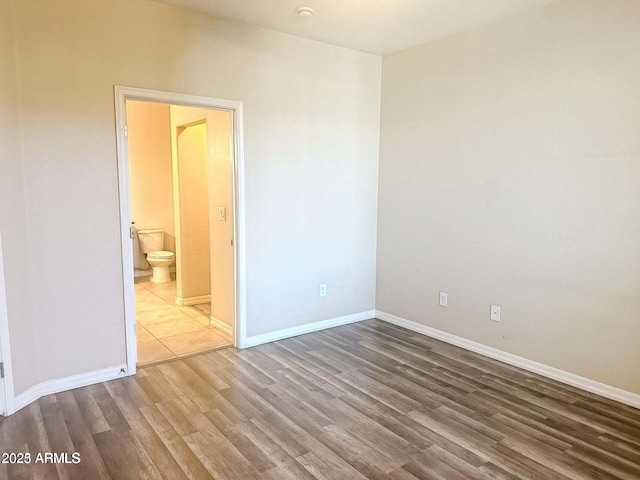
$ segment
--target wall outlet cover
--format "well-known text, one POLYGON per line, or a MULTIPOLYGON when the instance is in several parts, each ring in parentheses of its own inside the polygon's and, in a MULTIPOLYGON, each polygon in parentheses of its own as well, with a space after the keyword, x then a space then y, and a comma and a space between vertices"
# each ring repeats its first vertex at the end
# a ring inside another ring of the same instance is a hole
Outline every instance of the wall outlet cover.
POLYGON ((445 307, 449 306, 448 305, 448 294, 443 292, 440 292, 439 297, 439 305, 445 307))

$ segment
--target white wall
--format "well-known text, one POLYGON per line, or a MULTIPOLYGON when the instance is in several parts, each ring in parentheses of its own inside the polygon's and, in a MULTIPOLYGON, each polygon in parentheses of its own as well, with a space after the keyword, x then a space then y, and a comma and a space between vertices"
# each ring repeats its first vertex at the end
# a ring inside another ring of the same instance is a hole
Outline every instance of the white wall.
POLYGON ((164 249, 175 253, 175 235, 173 193, 172 153, 170 127, 170 105, 138 101, 126 101, 126 111, 128 134, 127 141, 128 145, 131 209, 131 218, 138 229, 162 229, 164 233, 164 249))
POLYGON ((248 335, 253 335, 371 309, 374 305, 377 172, 381 58, 249 26, 224 21, 144 0, 72 0, 63 2, 35 1, 17 2, 17 58, 22 114, 25 182, 27 186, 29 268, 34 270, 31 314, 39 326, 31 341, 43 343, 36 357, 41 372, 21 383, 22 389, 38 381, 76 374, 125 362, 125 354, 113 88, 115 84, 194 94, 244 101, 245 122, 248 335), (328 283, 329 295, 322 299, 317 295, 320 282, 328 283))
POLYGON ((635 393, 640 393, 640 224, 638 220, 640 188, 640 2, 633 0, 574 0, 562 2, 482 28, 383 57, 378 245, 377 309, 635 393), (503 306, 501 323, 488 320, 491 303, 503 306), (449 293, 449 308, 438 307, 438 291, 449 293))
POLYGON ((27 389, 38 377, 38 365, 33 360, 38 347, 30 309, 29 264, 29 248, 27 240, 26 213, 23 168, 21 162, 20 139, 20 124, 14 50, 14 2, 10 0, 0 0, 0 207, 0 230, 2 234, 3 247, 2 252, 5 274, 7 304, 15 386, 17 392, 27 389))

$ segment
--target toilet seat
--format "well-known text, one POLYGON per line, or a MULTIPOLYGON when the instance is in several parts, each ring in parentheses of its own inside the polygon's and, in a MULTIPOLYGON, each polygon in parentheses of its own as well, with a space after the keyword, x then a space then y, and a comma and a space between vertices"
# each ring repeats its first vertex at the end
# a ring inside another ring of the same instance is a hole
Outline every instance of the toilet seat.
POLYGON ((165 251, 152 251, 154 252, 149 252, 147 255, 147 259, 150 260, 166 260, 173 259, 175 255, 173 252, 165 251))

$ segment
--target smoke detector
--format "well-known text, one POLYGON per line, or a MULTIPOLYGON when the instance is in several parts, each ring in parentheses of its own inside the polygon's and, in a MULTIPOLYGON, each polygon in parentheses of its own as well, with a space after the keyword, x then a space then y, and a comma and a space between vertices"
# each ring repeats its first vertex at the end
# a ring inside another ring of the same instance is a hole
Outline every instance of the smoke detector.
POLYGON ((305 18, 309 18, 313 16, 314 12, 313 8, 307 7, 299 7, 296 11, 298 17, 305 18))

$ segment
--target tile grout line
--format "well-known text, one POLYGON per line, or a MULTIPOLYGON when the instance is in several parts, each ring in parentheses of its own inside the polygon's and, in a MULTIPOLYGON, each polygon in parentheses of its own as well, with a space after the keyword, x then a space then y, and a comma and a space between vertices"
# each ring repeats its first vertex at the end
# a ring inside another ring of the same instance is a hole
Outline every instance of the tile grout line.
MULTIPOLYGON (((206 315, 206 307, 202 309, 195 306, 189 306, 180 308, 168 301, 146 285, 149 281, 137 283, 146 292, 148 292, 162 301, 163 305, 159 307, 150 308, 144 312, 152 312, 158 308, 170 307, 183 314, 185 318, 160 320, 156 322, 146 322, 151 326, 166 321, 175 321, 187 318, 196 322, 204 328, 174 335, 170 335, 160 338, 153 334, 145 325, 138 321, 136 323, 142 327, 158 345, 165 349, 172 357, 146 363, 140 363, 139 367, 152 365, 160 362, 169 361, 215 350, 232 346, 233 342, 228 339, 226 334, 217 328, 207 323, 200 321, 201 317, 208 320, 208 315, 206 315), (169 339, 177 339, 197 332, 209 332, 223 340, 226 344, 207 349, 200 351, 177 354, 162 340, 169 339), (189 308, 197 314, 191 316, 182 309, 189 308)), ((197 304, 201 306, 206 304, 197 304)), ((209 310, 211 308, 209 303, 209 310)))

